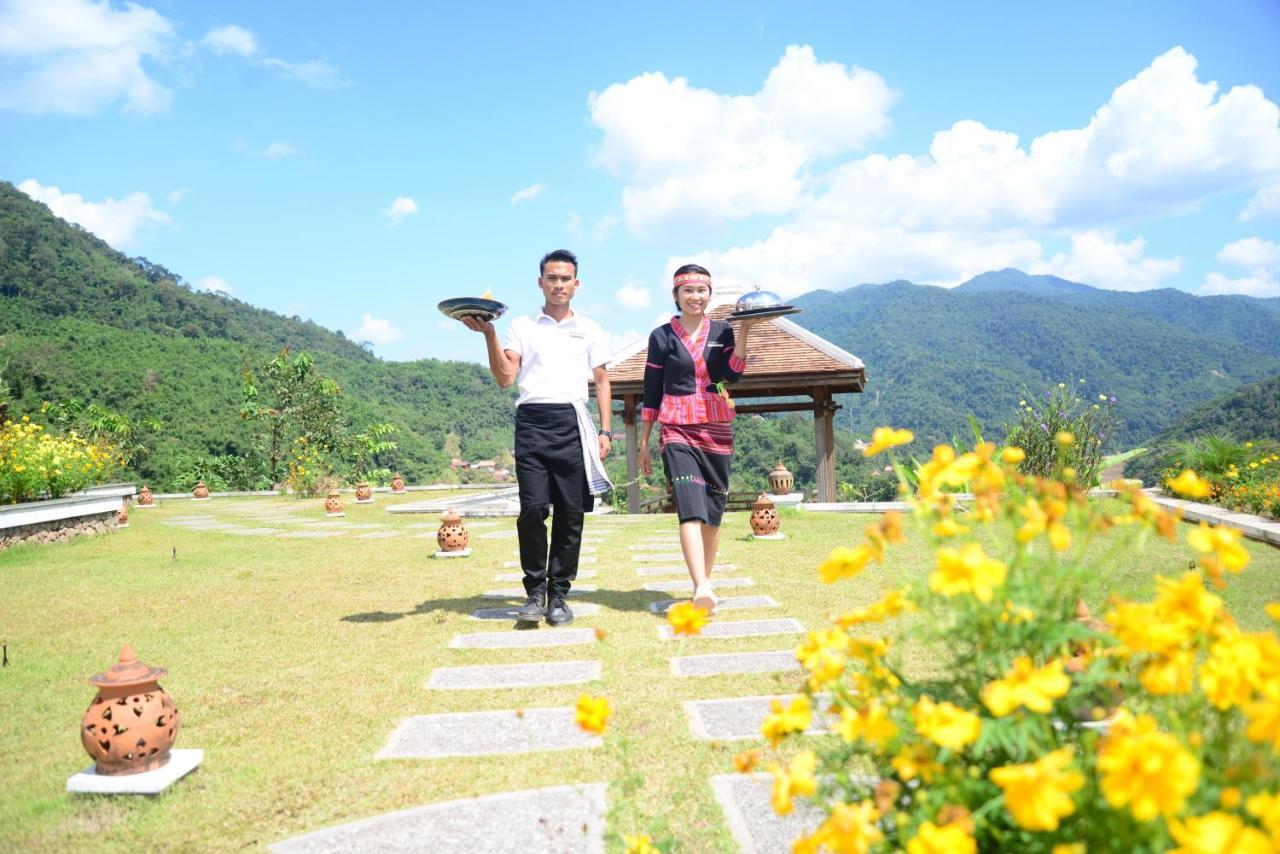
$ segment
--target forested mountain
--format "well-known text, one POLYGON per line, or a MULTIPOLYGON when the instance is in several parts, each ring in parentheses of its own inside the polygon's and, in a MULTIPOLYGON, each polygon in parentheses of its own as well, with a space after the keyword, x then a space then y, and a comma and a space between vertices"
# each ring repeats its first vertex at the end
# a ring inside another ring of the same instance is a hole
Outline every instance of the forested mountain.
POLYGON ((999 437, 1023 395, 1036 395, 1059 382, 1087 381, 1080 388, 1087 398, 1113 394, 1125 428, 1116 445, 1137 445, 1165 428, 1183 411, 1244 384, 1280 372, 1280 313, 1271 309, 1273 301, 1238 297, 1198 297, 1174 290, 1127 293, 1101 290, 1051 277, 1032 277, 1012 269, 984 275, 952 290, 901 282, 808 293, 795 302, 806 310, 792 319, 863 359, 867 366, 868 384, 864 394, 845 401, 846 410, 838 415, 841 425, 864 435, 880 423, 909 427, 930 441, 965 433, 965 415, 973 413, 989 435, 999 437))
POLYGON ((1132 459, 1125 466, 1125 476, 1139 478, 1149 485, 1159 483, 1160 473, 1169 465, 1169 455, 1176 441, 1215 435, 1240 443, 1261 440, 1280 441, 1280 375, 1242 386, 1227 394, 1196 406, 1183 413, 1168 427, 1148 441, 1148 452, 1132 459))
POLYGON ((177 275, 144 259, 130 259, 87 232, 56 217, 8 183, 0 182, 0 364, 14 396, 14 414, 37 412, 43 401, 78 397, 134 417, 152 416, 164 424, 138 474, 153 483, 169 486, 193 458, 245 452, 249 427, 239 419, 243 371, 264 364, 284 347, 313 354, 318 370, 341 384, 344 411, 355 427, 385 421, 396 425, 398 448, 388 461, 412 479, 429 479, 448 469, 450 451, 472 458, 491 457, 511 447, 512 393, 498 389, 481 365, 431 360, 404 363, 382 362, 343 336, 296 317, 288 318, 222 295, 192 291, 177 275))

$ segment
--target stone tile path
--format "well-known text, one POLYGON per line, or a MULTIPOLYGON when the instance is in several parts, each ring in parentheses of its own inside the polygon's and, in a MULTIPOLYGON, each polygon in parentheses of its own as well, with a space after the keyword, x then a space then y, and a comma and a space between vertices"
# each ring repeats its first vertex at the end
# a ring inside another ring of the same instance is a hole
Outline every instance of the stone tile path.
MULTIPOLYGON (((524 577, 524 572, 505 572, 494 575, 494 581, 522 581, 524 577)), ((577 574, 577 579, 587 579, 597 577, 599 571, 592 569, 587 569, 583 570, 579 570, 577 574)))
MULTIPOLYGON (((785 705, 796 695, 767 695, 708 700, 688 701, 683 704, 693 734, 697 739, 717 741, 751 739, 762 740, 761 729, 764 720, 771 710, 772 701, 779 700, 785 705)), ((813 718, 813 724, 805 734, 816 734, 830 731, 825 713, 828 703, 819 703, 813 718)))
MULTIPOLYGON (((649 592, 683 592, 692 590, 692 582, 688 579, 666 581, 650 582, 644 584, 642 589, 649 592)), ((755 582, 751 579, 743 577, 716 579, 713 586, 718 590, 729 588, 753 586, 755 582)))
POLYGON ((800 669, 793 649, 774 651, 712 654, 676 657, 669 659, 672 674, 676 676, 706 676, 749 673, 780 672, 800 669))
POLYGON ((784 817, 778 816, 771 807, 772 776, 758 773, 749 775, 737 774, 716 775, 711 781, 712 789, 725 815, 727 824, 740 852, 754 854, 790 854, 793 842, 802 835, 811 834, 825 819, 825 814, 806 800, 796 798, 792 814, 784 817))
POLYGON ((528 664, 480 665, 438 668, 432 672, 426 684, 428 689, 451 690, 484 690, 578 684, 599 680, 601 676, 601 665, 600 661, 583 660, 579 661, 540 662, 528 664))
MULTIPOLYGON (((527 594, 523 587, 517 588, 505 588, 487 591, 481 595, 485 598, 510 599, 525 599, 527 594)), ((575 583, 568 593, 571 598, 580 596, 586 593, 598 592, 598 587, 591 585, 579 585, 575 583)))
MULTIPOLYGON (((763 595, 754 596, 728 597, 720 598, 717 608, 717 613, 732 610, 781 607, 771 596, 763 595)), ((649 610, 656 614, 665 615, 668 609, 678 603, 688 599, 672 599, 670 600, 662 600, 650 603, 649 610)))
MULTIPOLYGON (((684 563, 676 565, 649 567, 635 567, 636 574, 643 577, 673 575, 680 575, 688 577, 688 569, 684 563)), ((732 572, 737 569, 733 563, 713 564, 713 573, 723 573, 732 572)))
MULTIPOLYGON (((731 621, 712 620, 703 628, 700 636, 704 638, 731 638, 804 633, 804 627, 796 620, 789 618, 782 619, 731 621)), ((672 640, 677 637, 669 624, 664 623, 657 626, 659 637, 664 640, 672 640)))
POLYGON ((422 715, 405 719, 392 733, 386 745, 376 754, 376 758, 433 758, 525 753, 537 751, 597 747, 603 740, 585 733, 576 723, 573 707, 422 715))
POLYGON ((598 638, 594 629, 557 628, 553 630, 525 630, 460 634, 454 637, 448 647, 457 649, 462 648, 497 649, 540 647, 555 647, 598 643, 598 638))
MULTIPOLYGON (((510 622, 515 620, 519 606, 512 605, 507 607, 491 608, 481 608, 474 611, 470 615, 473 619, 486 620, 501 620, 510 622)), ((574 603, 571 608, 576 618, 598 615, 600 608, 599 604, 592 603, 574 603)))

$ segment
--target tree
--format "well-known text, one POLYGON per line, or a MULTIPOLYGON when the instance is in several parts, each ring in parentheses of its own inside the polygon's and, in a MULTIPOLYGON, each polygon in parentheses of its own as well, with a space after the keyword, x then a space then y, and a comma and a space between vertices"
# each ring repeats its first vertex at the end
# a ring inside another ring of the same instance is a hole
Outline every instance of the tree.
POLYGON ((346 431, 339 404, 340 388, 335 381, 318 373, 310 355, 303 351, 292 357, 287 346, 275 358, 263 365, 257 375, 251 369, 245 373, 242 388, 243 403, 240 413, 242 419, 261 424, 260 445, 266 453, 268 472, 273 482, 280 482, 280 464, 295 439, 303 437, 311 446, 326 452, 341 451, 346 431))

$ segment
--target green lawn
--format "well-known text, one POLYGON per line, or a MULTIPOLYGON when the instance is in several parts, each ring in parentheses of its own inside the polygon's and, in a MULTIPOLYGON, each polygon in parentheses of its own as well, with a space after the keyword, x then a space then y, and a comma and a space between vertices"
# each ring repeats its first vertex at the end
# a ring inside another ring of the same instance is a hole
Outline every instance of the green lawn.
POLYGON ((1137 448, 1109 455, 1105 457, 1099 470, 1108 468, 1125 462, 1129 459, 1146 452, 1147 448, 1137 448))
MULTIPOLYGON (((747 744, 694 741, 680 704, 685 700, 785 692, 800 684, 798 673, 673 679, 668 655, 792 648, 797 637, 659 641, 647 602, 669 595, 644 593, 628 545, 656 533, 674 533, 673 517, 648 517, 637 525, 592 517, 587 535, 607 534, 596 570, 601 614, 575 623, 607 632, 599 647, 490 651, 446 648, 457 633, 501 630, 511 624, 467 619, 485 590, 518 585, 492 580, 515 547, 515 539, 483 539, 478 534, 514 527, 509 518, 473 530, 470 559, 433 561, 434 541, 404 536, 386 540, 245 538, 164 526, 176 514, 233 515, 249 501, 218 500, 202 505, 174 501, 157 510, 132 512, 130 529, 62 545, 15 548, 0 554, 0 637, 8 642, 11 664, 0 675, 0 850, 254 849, 321 827, 434 801, 568 783, 609 781, 611 849, 620 848, 620 834, 647 831, 689 852, 735 850, 707 778, 731 770, 730 757, 747 744), (582 686, 494 692, 427 691, 423 684, 435 666, 595 658, 603 660, 603 682, 585 688, 608 696, 616 710, 602 749, 466 759, 384 761, 373 758, 402 717, 422 713, 573 705, 582 686), (170 670, 163 683, 183 714, 177 747, 203 747, 207 756, 199 771, 156 799, 67 796, 65 778, 89 764, 79 744, 77 722, 95 693, 83 680, 113 663, 122 643, 131 642, 142 660, 170 670)), ((892 550, 886 564, 838 586, 822 585, 814 569, 832 546, 857 542, 868 517, 787 512, 784 542, 750 541, 745 513, 727 516, 721 557, 758 586, 724 594, 769 594, 782 604, 781 610, 730 612, 724 620, 793 616, 810 628, 933 568, 923 544, 913 540, 892 550)), ((1188 565, 1185 549, 1154 540, 1100 576, 1090 604, 1099 610, 1109 592, 1145 596, 1156 572, 1177 573, 1188 565)), ((1280 550, 1253 543, 1253 564, 1224 594, 1243 626, 1265 625, 1264 603, 1280 598, 1280 550)), ((398 529, 439 517, 387 515, 383 497, 373 507, 348 506, 348 521, 382 523, 398 529)), ((273 499, 267 502, 322 518, 320 502, 273 499)), ((909 666, 928 668, 929 650, 913 649, 909 666)))

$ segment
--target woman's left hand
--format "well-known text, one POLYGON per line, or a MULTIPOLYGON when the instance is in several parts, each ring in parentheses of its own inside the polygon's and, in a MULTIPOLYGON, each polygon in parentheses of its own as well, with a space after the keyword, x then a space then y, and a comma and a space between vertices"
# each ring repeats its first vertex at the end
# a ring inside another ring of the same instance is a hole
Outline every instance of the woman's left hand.
POLYGON ((606 459, 611 451, 612 441, 610 434, 599 434, 598 439, 599 457, 602 461, 606 459))

